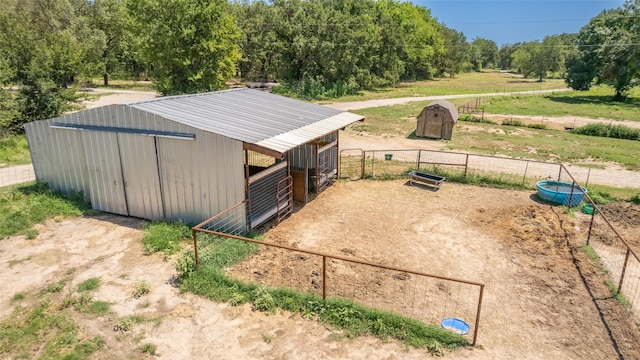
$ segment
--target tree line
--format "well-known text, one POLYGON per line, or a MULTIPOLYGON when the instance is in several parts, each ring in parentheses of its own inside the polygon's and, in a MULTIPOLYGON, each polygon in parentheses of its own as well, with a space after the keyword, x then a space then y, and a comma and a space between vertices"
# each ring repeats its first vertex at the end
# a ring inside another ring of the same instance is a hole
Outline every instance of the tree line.
MULTIPOLYGON (((210 91, 224 88, 228 80, 235 77, 248 81, 277 81, 283 91, 310 97, 327 96, 336 97, 368 89, 397 85, 401 81, 427 79, 492 68, 516 69, 524 75, 542 80, 550 73, 566 74, 569 86, 586 89, 592 81, 617 84, 610 75, 620 73, 622 69, 613 69, 596 45, 601 44, 610 56, 627 57, 638 56, 638 47, 620 45, 638 43, 638 0, 627 0, 623 8, 601 13, 578 34, 551 36, 540 42, 510 44, 499 48, 494 41, 478 38, 468 41, 464 34, 438 22, 427 8, 393 0, 285 0, 228 2, 224 0, 3 0, 0 4, 0 117, 0 127, 18 132, 24 122, 56 116, 70 109, 77 97, 74 87, 82 80, 98 79, 106 86, 111 78, 134 79, 150 79, 158 92, 165 95, 210 91), (615 30, 619 38, 599 37, 603 28, 615 30)), ((625 73, 629 80, 621 89, 621 95, 637 80, 637 66, 625 73)))

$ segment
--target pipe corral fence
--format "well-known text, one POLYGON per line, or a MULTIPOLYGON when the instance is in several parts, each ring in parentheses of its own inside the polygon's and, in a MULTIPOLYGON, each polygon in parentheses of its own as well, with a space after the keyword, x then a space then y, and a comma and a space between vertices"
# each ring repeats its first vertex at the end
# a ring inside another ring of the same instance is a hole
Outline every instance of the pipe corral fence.
MULTIPOLYGON (((502 183, 509 183, 528 186, 534 188, 538 181, 552 179, 573 184, 572 191, 579 191, 584 194, 584 202, 594 207, 584 243, 594 249, 604 267, 608 270, 608 274, 618 293, 623 295, 635 322, 640 322, 640 259, 629 243, 616 229, 607 215, 606 208, 600 208, 587 193, 582 192, 582 188, 588 186, 591 174, 591 169, 581 172, 579 177, 571 173, 563 164, 530 160, 443 151, 418 149, 400 150, 376 150, 346 149, 341 151, 339 173, 339 178, 348 178, 354 180, 364 178, 379 179, 407 177, 412 170, 432 171, 436 173, 467 177, 473 176, 498 179, 502 183)), ((573 192, 569 196, 570 203, 573 192)))
POLYGON ((224 268, 225 273, 233 278, 275 288, 283 288, 316 295, 324 300, 335 298, 347 299, 364 306, 390 312, 429 324, 439 325, 442 319, 453 316, 469 322, 472 346, 477 344, 484 287, 482 283, 427 273, 314 251, 260 241, 242 236, 245 229, 226 225, 239 223, 236 218, 246 204, 242 202, 232 208, 206 220, 192 228, 196 262, 196 267, 205 262, 222 262, 208 256, 207 248, 235 248, 240 241, 254 246, 244 259, 237 264, 224 268))
MULTIPOLYGON (((254 245, 254 249, 240 262, 224 269, 227 274, 237 279, 276 288, 285 288, 317 295, 323 299, 334 298, 348 299, 365 306, 394 313, 426 323, 436 325, 444 318, 453 316, 469 321, 472 346, 477 344, 484 289, 484 283, 447 277, 282 245, 269 243, 245 237, 246 229, 232 225, 242 223, 236 218, 244 214, 245 201, 193 227, 193 232, 196 266, 204 262, 217 261, 208 257, 206 249, 210 247, 233 247, 240 242, 254 245)), ((379 179, 407 177, 412 170, 441 171, 465 177, 472 176, 496 178, 503 182, 534 187, 536 182, 543 179, 555 179, 578 185, 571 188, 581 191, 588 184, 590 172, 583 174, 582 185, 563 164, 481 155, 429 150, 375 150, 347 149, 341 151, 338 177, 355 180, 365 178, 379 179)), ((640 258, 607 218, 605 209, 600 209, 587 193, 583 193, 585 201, 599 211, 593 211, 584 243, 595 250, 620 294, 628 301, 630 314, 635 321, 640 321, 640 258)))

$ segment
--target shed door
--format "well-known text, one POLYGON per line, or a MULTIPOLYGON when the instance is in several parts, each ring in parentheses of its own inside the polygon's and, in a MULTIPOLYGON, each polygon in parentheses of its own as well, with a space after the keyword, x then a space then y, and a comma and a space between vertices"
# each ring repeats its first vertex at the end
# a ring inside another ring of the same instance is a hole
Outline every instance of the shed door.
POLYGON ((433 110, 428 112, 426 122, 426 136, 433 138, 441 138, 443 134, 443 123, 445 120, 446 112, 443 110, 433 110))
POLYGON ((128 215, 127 205, 124 187, 120 157, 118 146, 118 138, 116 133, 87 131, 82 134, 88 173, 90 193, 90 200, 93 208, 102 211, 123 215, 128 215))
POLYGON ((146 219, 156 220, 164 218, 163 207, 156 152, 156 138, 132 134, 118 133, 118 138, 124 183, 129 215, 146 219))

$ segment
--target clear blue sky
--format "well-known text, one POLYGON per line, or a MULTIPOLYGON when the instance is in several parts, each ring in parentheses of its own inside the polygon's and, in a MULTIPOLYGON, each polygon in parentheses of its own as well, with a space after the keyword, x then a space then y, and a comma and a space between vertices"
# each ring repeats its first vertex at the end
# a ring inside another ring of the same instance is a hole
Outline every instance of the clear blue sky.
POLYGON ((495 41, 498 46, 519 42, 542 40, 545 36, 566 33, 576 33, 595 16, 605 9, 617 8, 623 6, 624 0, 490 0, 412 0, 413 4, 429 8, 433 17, 437 18, 439 22, 465 34, 469 42, 478 37, 495 41))

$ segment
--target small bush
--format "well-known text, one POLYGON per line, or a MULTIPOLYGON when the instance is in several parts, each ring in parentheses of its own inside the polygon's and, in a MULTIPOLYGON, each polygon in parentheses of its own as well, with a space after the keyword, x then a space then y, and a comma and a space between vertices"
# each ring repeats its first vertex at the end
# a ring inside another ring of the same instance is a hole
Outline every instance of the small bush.
POLYGON ((146 234, 142 240, 145 250, 149 253, 154 253, 160 251, 164 252, 165 255, 170 255, 180 250, 181 246, 180 242, 184 239, 189 239, 191 236, 191 228, 185 224, 180 222, 152 222, 145 227, 146 234))
POLYGON ((96 315, 104 315, 108 313, 110 308, 110 304, 104 301, 92 301, 84 310, 87 312, 96 315))
POLYGON ((141 281, 136 284, 136 285, 132 295, 136 299, 141 297, 149 293, 151 288, 151 285, 145 281, 141 281))
POLYGON ((157 346, 154 344, 148 343, 146 343, 140 346, 140 351, 149 355, 154 355, 154 357, 157 353, 157 346))
POLYGON ((616 201, 616 200, 613 196, 606 192, 593 189, 588 189, 588 194, 591 199, 597 204, 603 205, 611 203, 616 201))
POLYGON ((17 292, 19 293, 14 294, 11 300, 13 301, 11 302, 17 302, 22 300, 26 297, 25 296, 23 293, 17 292))
POLYGON ((462 121, 476 123, 497 124, 496 122, 489 119, 485 119, 484 117, 478 117, 468 114, 466 114, 459 117, 459 120, 462 121))
POLYGON ((78 285, 78 291, 81 292, 92 291, 97 289, 100 285, 100 279, 98 278, 89 278, 78 285))
POLYGON ((58 282, 53 284, 48 285, 46 289, 46 292, 51 293, 57 293, 63 290, 66 280, 62 280, 58 282))
POLYGON ((635 194, 630 198, 630 201, 635 204, 640 205, 640 192, 635 194))
POLYGON ((521 121, 519 120, 507 119, 509 120, 504 120, 502 123, 503 126, 510 126, 523 127, 527 126, 521 121))
POLYGON ((548 127, 544 124, 540 124, 536 123, 535 124, 531 124, 527 125, 528 128, 539 129, 545 129, 548 127))
POLYGON ((633 129, 626 126, 609 124, 593 123, 575 129, 571 131, 573 133, 583 135, 605 137, 622 139, 633 140, 640 140, 640 129, 633 129))

